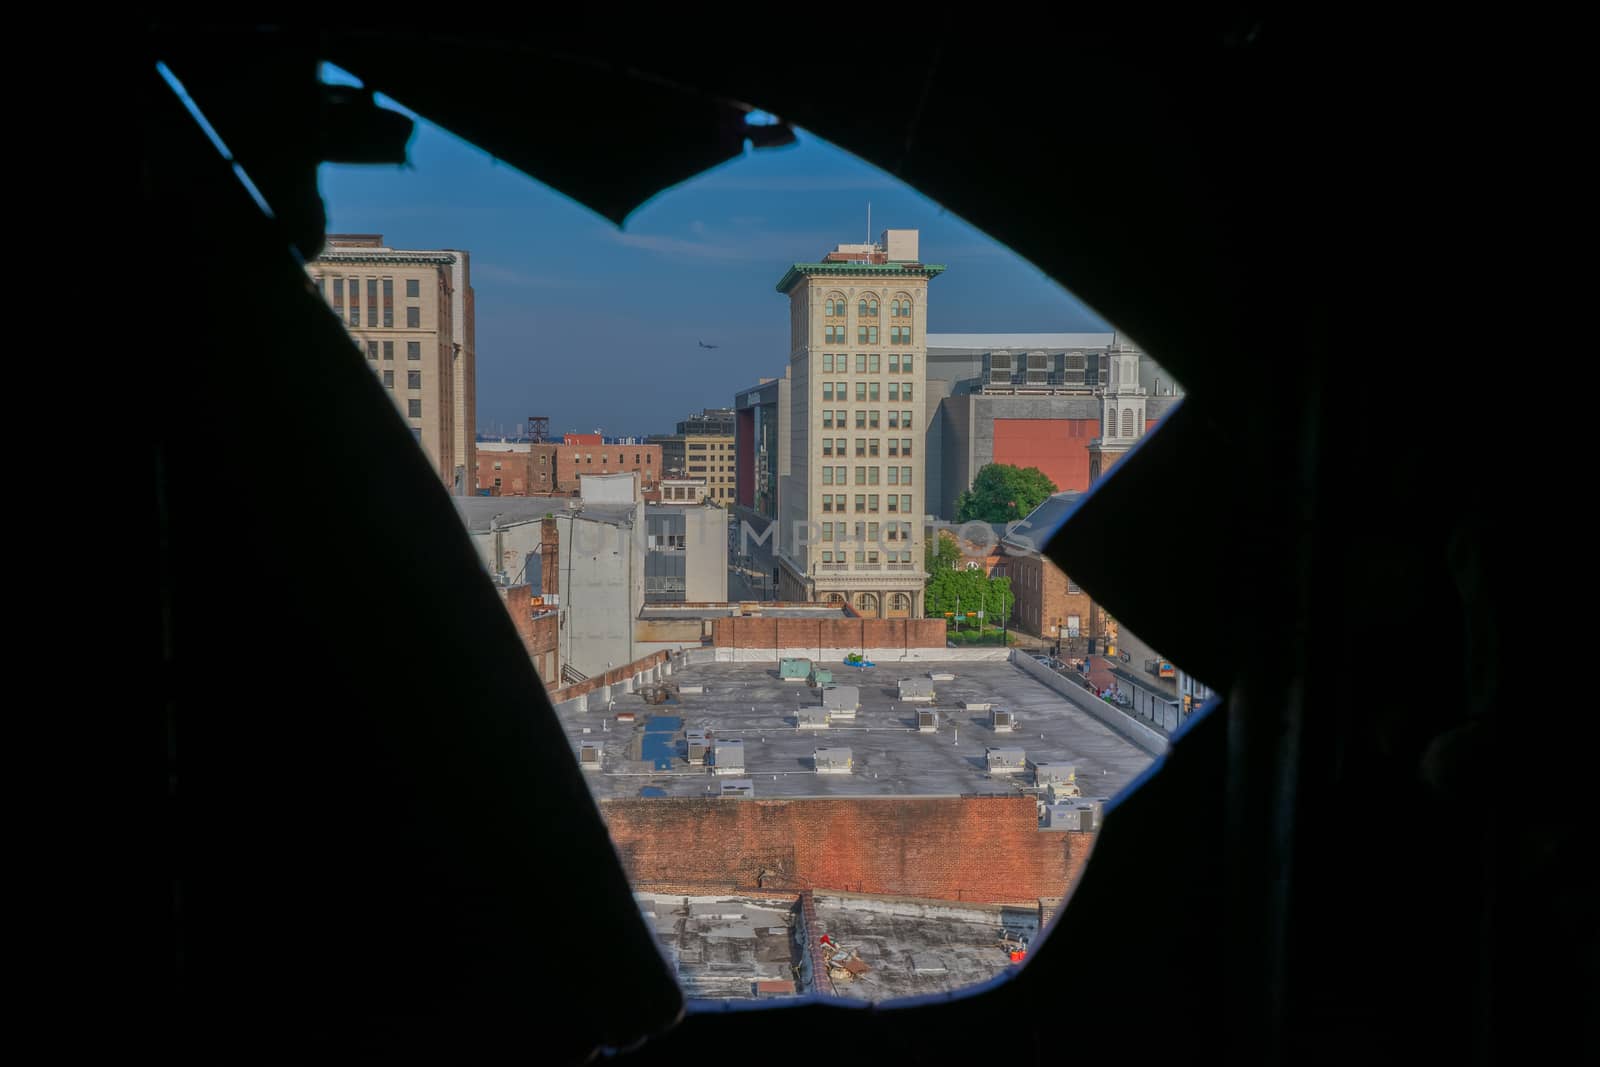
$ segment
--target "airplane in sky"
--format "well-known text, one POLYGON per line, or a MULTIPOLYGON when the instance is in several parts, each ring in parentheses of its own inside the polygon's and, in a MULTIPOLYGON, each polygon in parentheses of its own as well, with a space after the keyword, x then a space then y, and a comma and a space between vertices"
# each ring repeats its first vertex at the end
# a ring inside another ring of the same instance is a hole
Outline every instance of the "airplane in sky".
POLYGON ((703 341, 698 341, 699 347, 707 349, 715 349, 720 346, 712 344, 707 344, 703 341))

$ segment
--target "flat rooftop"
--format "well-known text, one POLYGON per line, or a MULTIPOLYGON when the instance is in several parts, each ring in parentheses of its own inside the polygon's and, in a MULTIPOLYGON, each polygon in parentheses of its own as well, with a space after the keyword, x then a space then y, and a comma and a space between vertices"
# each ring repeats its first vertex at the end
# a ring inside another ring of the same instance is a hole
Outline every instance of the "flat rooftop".
POLYGON ((1012 969, 1008 948, 1001 941, 1003 931, 1031 946, 1038 939, 1038 909, 972 906, 881 897, 842 896, 817 893, 813 898, 819 930, 812 937, 826 934, 843 950, 871 968, 847 981, 832 980, 830 993, 841 998, 875 1001, 948 992, 990 980, 1012 969))
POLYGON ((753 899, 735 894, 687 897, 652 893, 635 893, 646 924, 654 928, 657 941, 688 997, 707 999, 749 999, 796 994, 795 969, 801 953, 795 903, 778 900, 753 899))
POLYGON ((718 795, 720 780, 709 767, 687 764, 684 731, 704 728, 712 737, 743 740, 745 768, 736 777, 752 779, 756 799, 782 797, 998 794, 1035 793, 1031 774, 990 776, 985 756, 988 747, 1023 748, 1030 762, 1074 763, 1084 797, 1112 797, 1146 769, 1153 757, 1077 706, 1008 662, 959 661, 885 665, 860 669, 828 663, 837 684, 858 686, 861 704, 854 721, 835 722, 829 729, 796 729, 798 708, 820 706, 820 692, 802 683, 780 681, 777 662, 685 665, 667 680, 674 686, 703 686, 703 692, 681 692, 662 705, 647 705, 638 693, 617 693, 613 706, 592 699, 589 710, 558 712, 574 752, 583 741, 599 741, 605 746, 600 769, 585 774, 597 799, 718 795), (899 701, 897 683, 906 676, 927 680, 929 672, 948 671, 955 679, 935 682, 935 703, 906 704, 899 701), (853 750, 852 774, 817 774, 813 766, 816 748, 843 746, 853 750), (961 702, 990 702, 1017 715, 1016 731, 996 735, 988 725, 989 711, 964 711, 961 702), (918 732, 917 711, 931 708, 940 712, 937 732, 918 732), (635 722, 617 722, 616 713, 633 713, 635 722))

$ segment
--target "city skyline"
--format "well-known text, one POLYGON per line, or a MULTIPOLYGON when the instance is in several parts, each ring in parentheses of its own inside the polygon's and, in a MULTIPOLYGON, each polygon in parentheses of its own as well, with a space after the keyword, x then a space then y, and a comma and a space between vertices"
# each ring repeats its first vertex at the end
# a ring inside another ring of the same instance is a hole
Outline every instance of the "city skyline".
POLYGON ((943 298, 928 327, 932 332, 1108 330, 1108 324, 1023 259, 889 175, 801 130, 796 146, 752 152, 668 191, 642 207, 622 229, 420 118, 406 167, 323 165, 319 176, 331 232, 380 233, 392 248, 461 248, 471 253, 477 295, 478 432, 516 431, 530 414, 550 415, 552 433, 602 431, 609 435, 666 433, 689 412, 728 404, 730 391, 782 373, 788 352, 788 308, 772 291, 772 278, 791 263, 812 258, 818 248, 868 238, 868 204, 873 228, 919 229, 927 257, 948 266, 943 298))

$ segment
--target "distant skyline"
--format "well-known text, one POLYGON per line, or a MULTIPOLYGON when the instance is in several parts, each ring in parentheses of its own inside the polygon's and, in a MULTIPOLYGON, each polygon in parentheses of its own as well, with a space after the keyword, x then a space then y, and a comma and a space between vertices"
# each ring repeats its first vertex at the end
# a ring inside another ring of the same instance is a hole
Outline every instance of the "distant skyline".
POLYGON ((459 248, 470 252, 476 303, 477 404, 480 433, 524 425, 528 415, 549 415, 553 433, 601 429, 608 435, 664 433, 693 411, 731 405, 736 392, 763 377, 781 376, 789 352, 788 302, 774 288, 791 262, 818 260, 836 244, 873 240, 885 228, 920 229, 922 258, 949 267, 929 291, 930 332, 1057 332, 1109 330, 1103 320, 1027 262, 904 184, 802 130, 797 146, 752 152, 657 196, 618 227, 428 122, 418 120, 408 167, 323 166, 319 175, 331 232, 379 233, 396 248, 459 248))

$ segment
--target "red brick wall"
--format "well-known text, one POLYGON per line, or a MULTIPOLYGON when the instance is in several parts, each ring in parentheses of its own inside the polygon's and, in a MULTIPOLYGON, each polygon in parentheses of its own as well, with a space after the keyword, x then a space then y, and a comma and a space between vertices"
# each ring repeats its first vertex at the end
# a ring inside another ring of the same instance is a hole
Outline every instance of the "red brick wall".
POLYGON ((663 650, 654 653, 628 664, 616 667, 602 674, 591 676, 582 682, 560 689, 552 690, 549 695, 553 703, 559 703, 594 691, 604 686, 616 684, 641 672, 666 661, 668 657, 667 651, 663 650))
POLYGON ((660 482, 662 461, 660 445, 631 445, 599 444, 567 445, 555 446, 556 489, 575 493, 579 488, 579 476, 584 475, 597 475, 639 471, 641 488, 656 486, 660 482))
POLYGON ((1059 618, 1063 636, 1069 615, 1080 616, 1080 636, 1090 636, 1098 633, 1094 604, 1085 592, 1071 593, 1067 576, 1053 562, 1041 556, 1030 554, 1004 558, 1003 564, 1004 575, 1011 578, 1013 592, 1016 597, 1015 624, 1017 628, 1040 637, 1051 639, 1058 635, 1049 629, 1059 618))
POLYGON ((1038 467, 1054 482, 1058 491, 1087 489, 1090 483, 1089 441, 1099 435, 1098 419, 998 419, 994 421, 994 462, 1026 467, 1038 467))
POLYGON ((882 619, 840 618, 814 619, 758 617, 730 617, 713 620, 713 645, 749 649, 808 648, 946 648, 946 626, 943 619, 882 619))
POLYGON ((1039 897, 1064 897, 1087 858, 1094 834, 1037 830, 1036 800, 1027 796, 909 798, 881 797, 738 800, 671 798, 606 800, 600 806, 625 869, 633 882, 791 890, 815 889, 986 903, 1035 903, 1039 897))

